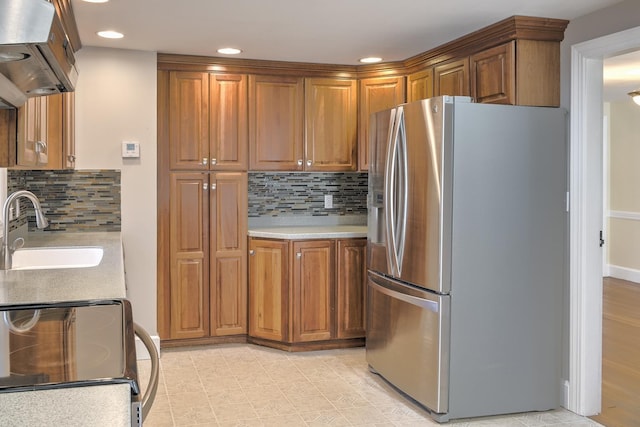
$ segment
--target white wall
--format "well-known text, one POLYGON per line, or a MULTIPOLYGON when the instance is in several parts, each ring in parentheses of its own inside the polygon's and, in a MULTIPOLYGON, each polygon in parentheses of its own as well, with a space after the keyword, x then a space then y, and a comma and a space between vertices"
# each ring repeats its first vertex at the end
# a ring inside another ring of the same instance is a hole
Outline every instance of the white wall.
POLYGON ((640 282, 640 185, 640 136, 640 107, 629 98, 623 101, 614 102, 609 105, 610 136, 609 145, 609 204, 607 213, 609 217, 608 242, 608 262, 609 274, 622 279, 640 282))
POLYGON ((127 287, 127 296, 132 302, 134 319, 153 336, 157 335, 156 275, 157 239, 157 167, 157 104, 157 56, 155 52, 149 52, 89 47, 84 47, 77 54, 79 77, 76 92, 76 169, 121 169, 121 192, 122 236, 124 244, 127 287), (121 143, 124 139, 140 142, 140 159, 125 159, 121 158, 121 143))

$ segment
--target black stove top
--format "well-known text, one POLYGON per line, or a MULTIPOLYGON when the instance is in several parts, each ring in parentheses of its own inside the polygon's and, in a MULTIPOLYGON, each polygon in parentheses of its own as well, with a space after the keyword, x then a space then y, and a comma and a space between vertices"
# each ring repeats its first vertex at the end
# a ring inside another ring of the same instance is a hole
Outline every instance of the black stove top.
POLYGON ((47 305, 29 305, 0 307, 0 393, 48 388, 84 386, 111 383, 130 383, 134 396, 139 394, 133 326, 130 302, 125 300, 75 302, 47 305))

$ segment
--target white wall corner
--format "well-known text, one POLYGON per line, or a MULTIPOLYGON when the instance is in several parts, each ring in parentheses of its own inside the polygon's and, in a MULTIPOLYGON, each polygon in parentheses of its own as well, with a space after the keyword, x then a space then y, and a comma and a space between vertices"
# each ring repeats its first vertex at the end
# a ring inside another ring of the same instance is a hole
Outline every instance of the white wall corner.
MULTIPOLYGON (((135 338, 136 352, 137 360, 150 360, 150 355, 147 349, 144 344, 140 338, 136 336, 135 338)), ((159 356, 160 354, 160 337, 155 335, 150 337, 154 344, 159 356)))

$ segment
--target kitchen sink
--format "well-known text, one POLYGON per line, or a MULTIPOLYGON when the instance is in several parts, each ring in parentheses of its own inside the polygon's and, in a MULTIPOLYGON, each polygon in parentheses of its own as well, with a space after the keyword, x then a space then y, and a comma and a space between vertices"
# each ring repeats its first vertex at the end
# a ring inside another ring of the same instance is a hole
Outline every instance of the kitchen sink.
POLYGON ((103 255, 103 248, 94 246, 70 246, 68 247, 44 247, 24 248, 18 249, 13 253, 12 260, 12 270, 54 269, 73 268, 83 268, 96 266, 101 262, 103 255))

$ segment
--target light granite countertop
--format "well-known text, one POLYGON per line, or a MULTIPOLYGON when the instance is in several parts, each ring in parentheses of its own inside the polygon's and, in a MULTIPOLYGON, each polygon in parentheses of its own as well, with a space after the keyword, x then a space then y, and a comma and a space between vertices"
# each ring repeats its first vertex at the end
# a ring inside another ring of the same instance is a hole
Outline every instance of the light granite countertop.
POLYGON ((363 238, 367 236, 367 225, 320 225, 316 226, 310 225, 305 226, 283 226, 261 227, 250 227, 248 231, 248 236, 253 237, 292 240, 327 239, 352 238, 363 238))
POLYGON ((328 239, 351 238, 367 238, 367 217, 359 215, 347 215, 345 216, 302 216, 249 218, 248 236, 253 237, 291 240, 328 239))
POLYGON ((109 384, 107 385, 55 389, 9 393, 0 393, 0 427, 26 426, 121 427, 131 427, 131 407, 130 386, 126 384, 109 384))
POLYGON ((126 297, 126 292, 121 234, 117 232, 86 232, 79 233, 45 232, 43 233, 28 233, 25 237, 25 247, 88 246, 98 246, 103 248, 103 258, 98 266, 85 268, 48 269, 36 270, 0 270, 0 305, 30 304, 105 299, 118 299, 126 297))
MULTIPOLYGON (((126 298, 122 241, 120 232, 86 232, 79 233, 45 232, 25 234, 25 247, 98 246, 103 248, 103 258, 98 266, 85 268, 0 271, 0 305, 32 304, 107 299, 126 298)), ((7 393, 0 393, 0 426, 29 425, 104 426, 131 426, 130 386, 126 384, 106 384, 100 385, 7 393)))

